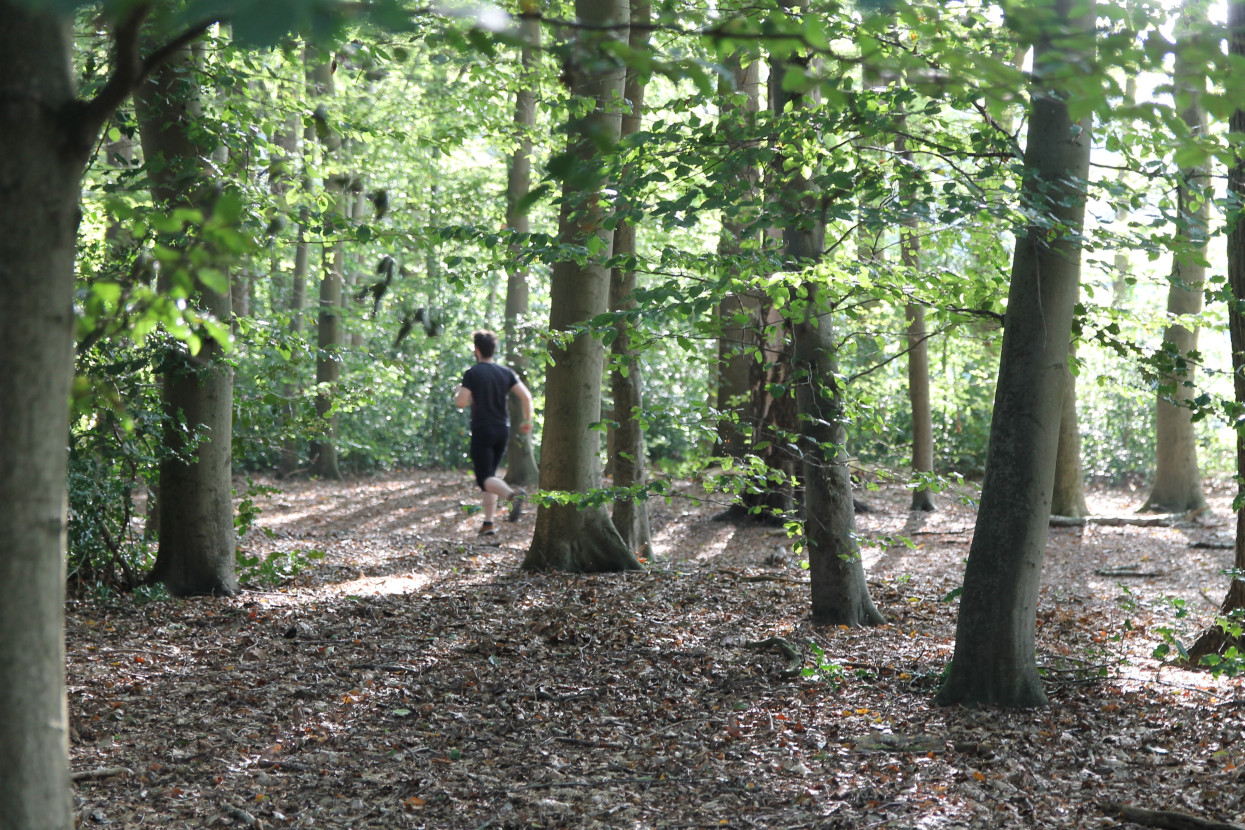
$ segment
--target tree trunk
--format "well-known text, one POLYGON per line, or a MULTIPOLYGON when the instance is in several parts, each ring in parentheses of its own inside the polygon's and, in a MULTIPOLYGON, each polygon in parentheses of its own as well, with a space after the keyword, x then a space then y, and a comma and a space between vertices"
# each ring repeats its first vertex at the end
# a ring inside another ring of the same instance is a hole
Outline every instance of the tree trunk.
MULTIPOLYGON (((1033 91, 1021 195, 1026 211, 1054 220, 1050 226, 1068 229, 1056 236, 1046 226, 1031 226, 1016 244, 982 497, 965 574, 954 655, 945 682, 936 699, 939 704, 988 704, 1009 707, 1041 706, 1047 703, 1035 662, 1036 606, 1049 519, 1066 363, 1079 276, 1080 248, 1078 239, 1083 224, 1090 145, 1089 118, 1074 124, 1058 91, 1043 87, 1039 70, 1033 91)), ((1056 0, 1045 36, 1035 47, 1034 67, 1043 67, 1058 53, 1062 60, 1092 63, 1095 4, 1056 0)))
MULTIPOLYGON (((912 469, 918 475, 932 475, 934 467, 933 428, 931 406, 928 346, 924 306, 919 303, 909 303, 906 307, 908 357, 907 364, 908 389, 912 426, 912 469)), ((901 219, 900 240, 900 254, 902 263, 909 273, 915 273, 919 265, 919 252, 918 221, 915 215, 906 215, 901 219)), ((913 487, 910 509, 928 512, 936 509, 932 492, 926 487, 913 487)), ((905 136, 901 135, 895 139, 896 154, 908 164, 912 164, 912 152, 907 149, 905 136)))
MULTIPOLYGON (((733 205, 724 212, 718 250, 727 267, 743 284, 718 305, 719 332, 716 403, 719 412, 718 435, 719 451, 733 459, 760 458, 766 471, 764 481, 758 476, 740 477, 730 513, 769 521, 790 519, 795 512, 799 462, 790 449, 793 435, 799 432, 794 395, 773 396, 772 389, 790 386, 790 359, 786 353, 791 337, 791 326, 764 291, 748 289, 745 274, 754 274, 749 260, 760 252, 763 236, 756 226, 761 172, 753 163, 731 168, 726 186, 733 205)), ((720 139, 730 148, 725 164, 738 164, 732 157, 747 158, 747 151, 759 143, 755 118, 760 107, 760 60, 743 67, 741 56, 731 58, 733 88, 724 83, 719 87, 723 102, 719 126, 720 139)), ((771 228, 767 232, 773 240, 781 237, 781 232, 771 228)))
POLYGON ((805 284, 809 304, 802 320, 795 325, 793 365, 797 373, 808 373, 798 387, 797 402, 802 428, 804 499, 803 504, 804 536, 808 551, 813 621, 822 624, 857 626, 881 624, 885 621, 870 598, 856 538, 850 476, 846 462, 843 393, 836 377, 835 346, 829 312, 819 300, 821 289, 812 283, 805 284))
MULTIPOLYGON (((1156 407, 1156 465, 1154 486, 1142 510, 1173 512, 1204 509, 1207 503, 1202 492, 1196 449, 1196 435, 1190 405, 1195 395, 1193 381, 1196 363, 1188 356, 1197 350, 1198 329, 1185 327, 1181 321, 1201 312, 1206 271, 1206 245, 1210 215, 1211 183, 1207 166, 1181 170, 1177 193, 1176 246, 1169 286, 1167 310, 1173 321, 1164 332, 1164 350, 1174 362, 1174 371, 1162 375, 1156 407)), ((1185 49, 1176 49, 1174 73, 1177 107, 1187 95, 1188 103, 1181 111, 1182 119, 1193 135, 1205 136, 1209 126, 1199 98, 1205 87, 1205 64, 1190 59, 1185 49)), ((1188 37, 1201 37, 1206 20, 1206 8, 1202 2, 1185 3, 1181 23, 1188 37)))
MULTIPOLYGON (((581 27, 566 66, 571 95, 596 103, 592 110, 568 125, 568 155, 576 162, 564 180, 558 233, 562 244, 582 246, 597 253, 580 264, 572 259, 556 263, 552 271, 549 354, 552 359, 546 377, 546 410, 541 453, 540 490, 584 494, 600 487, 599 433, 591 427, 600 420, 604 347, 599 339, 583 332, 564 342, 559 336, 607 310, 609 271, 605 264, 612 252, 612 233, 603 227, 606 211, 601 203, 605 182, 598 146, 617 144, 620 131, 617 103, 623 92, 624 68, 602 59, 601 38, 626 38, 629 18, 628 0, 576 0, 576 14, 581 27)), ((601 507, 543 503, 538 507, 534 537, 523 564, 526 569, 586 572, 634 569, 641 567, 601 507)))
POLYGON ((23 2, 0 2, 0 76, 20 82, 21 94, 0 95, 0 237, 0 377, 5 379, 7 400, 0 408, 0 611, 0 824, 24 830, 68 830, 73 827, 65 688, 64 612, 67 443, 73 358, 72 296, 80 179, 92 136, 75 135, 65 117, 74 100, 69 31, 58 16, 23 2))
MULTIPOLYGON (((332 409, 341 372, 340 353, 343 342, 341 323, 343 290, 344 244, 340 239, 324 251, 319 293, 317 325, 316 380, 319 389, 314 400, 319 435, 311 443, 311 475, 336 481, 340 477, 335 441, 337 418, 332 409)), ((348 176, 338 174, 324 183, 333 201, 331 229, 326 229, 330 236, 340 236, 347 224, 347 194, 348 176)), ((335 91, 333 76, 334 59, 317 54, 309 55, 314 66, 308 74, 313 99, 331 99, 335 91)), ((342 144, 341 136, 330 126, 322 126, 321 133, 309 132, 317 137, 322 153, 328 155, 340 149, 342 144)))
MULTIPOLYGON (((720 329, 719 335, 715 406, 719 414, 718 435, 719 453, 740 460, 749 452, 756 424, 754 420, 753 371, 757 363, 754 351, 763 344, 766 297, 741 286, 719 303, 716 313, 720 329)), ((731 150, 723 162, 730 166, 743 156, 741 152, 756 145, 756 116, 760 106, 760 61, 752 61, 746 67, 737 53, 726 60, 733 78, 719 81, 720 112, 718 133, 720 138, 731 150)), ((743 271, 739 258, 759 245, 759 233, 750 226, 754 219, 760 174, 756 164, 746 164, 730 170, 726 186, 732 206, 723 212, 718 253, 732 277, 738 278, 743 271)))
POLYGON ((1051 506, 1051 512, 1055 515, 1079 518, 1090 514, 1085 498, 1083 472, 1081 459, 1079 426, 1077 414, 1076 379, 1068 364, 1075 354, 1075 345, 1069 344, 1069 361, 1064 364, 1064 385, 1051 506))
MULTIPOLYGON (((236 539, 232 504, 232 370, 224 357, 224 347, 205 333, 199 353, 192 355, 185 346, 171 346, 165 360, 169 367, 162 376, 164 427, 158 503, 160 528, 158 552, 151 578, 164 584, 172 595, 234 595, 238 589, 235 568, 236 539)), ((196 120, 200 115, 198 78, 191 51, 184 49, 154 72, 135 92, 136 108, 154 204, 163 210, 194 206, 209 214, 212 206, 205 198, 209 176, 203 162, 204 150, 195 140, 196 120)), ((218 291, 195 278, 189 301, 202 313, 227 324, 231 318, 230 290, 218 291)), ((180 264, 166 264, 160 275, 161 291, 173 289, 180 264)))
MULTIPOLYGON (((1227 244, 1227 273, 1233 301, 1228 304, 1228 315, 1234 384, 1234 396, 1237 406, 1245 406, 1245 314, 1242 310, 1245 306, 1245 221, 1238 212, 1230 222, 1227 244)), ((1245 607, 1245 530, 1245 429, 1238 422, 1236 430, 1236 471, 1238 491, 1233 506, 1236 516, 1236 525, 1233 568, 1236 572, 1221 607, 1221 613, 1227 614, 1245 607)), ((1239 149, 1245 139, 1245 109, 1237 109, 1229 116, 1230 145, 1238 148, 1234 164, 1228 172, 1228 196, 1239 203, 1245 199, 1245 157, 1239 149)), ((1229 56, 1238 59, 1245 58, 1245 0, 1230 0, 1228 9, 1229 56)), ((1189 650, 1189 663, 1199 666, 1202 656, 1224 650, 1229 643, 1221 628, 1214 626, 1200 637, 1189 650)))
MULTIPOLYGON (((632 326, 625 317, 615 322, 617 335, 612 345, 611 395, 614 409, 615 440, 610 453, 614 485, 618 487, 642 487, 646 481, 646 451, 641 419, 643 404, 642 374, 637 350, 632 343, 632 326)), ((613 522, 627 547, 641 557, 652 554, 652 538, 646 498, 620 498, 614 502, 613 522)), ((628 67, 623 94, 631 109, 622 115, 620 139, 635 134, 641 127, 645 79, 634 67, 628 67)), ((638 307, 633 295, 636 287, 636 274, 632 268, 614 267, 611 273, 609 305, 612 311, 625 312, 638 307)), ((647 26, 651 18, 651 7, 648 0, 631 0, 630 48, 637 53, 647 49, 649 37, 647 26)), ((633 257, 636 251, 636 228, 634 222, 625 218, 619 221, 614 233, 614 256, 633 257)))
MULTIPOLYGON (((312 446, 312 474, 321 478, 337 480, 342 477, 339 469, 335 443, 337 416, 332 412, 337 387, 341 374, 341 350, 343 343, 341 324, 343 291, 344 243, 339 239, 326 253, 320 287, 317 339, 316 379, 319 390, 316 396, 315 407, 320 433, 312 446)), ((344 225, 346 218, 348 177, 338 176, 327 182, 326 186, 333 196, 335 214, 344 225)))
MULTIPOLYGON (((795 386, 804 495, 801 512, 810 573, 812 616, 815 623, 851 626, 875 625, 885 622, 870 598, 855 535, 851 482, 846 462, 843 391, 838 380, 830 309, 824 298, 824 287, 809 280, 799 290, 805 305, 793 325, 792 379, 795 386)), ((812 268, 824 253, 825 223, 819 212, 819 195, 798 164, 789 170, 781 157, 774 162, 780 189, 775 195, 784 205, 783 244, 787 270, 812 268)), ((805 94, 789 92, 776 82, 771 87, 773 113, 798 117, 811 103, 805 94)), ((791 56, 774 60, 771 77, 783 78, 786 63, 807 60, 791 56)), ((807 12, 808 0, 800 0, 791 7, 797 13, 807 12)))
MULTIPOLYGON (((522 235, 531 232, 527 209, 521 209, 520 201, 529 193, 531 185, 531 162, 538 77, 535 62, 541 39, 540 21, 534 18, 521 21, 521 34, 524 44, 521 57, 522 70, 516 97, 514 122, 519 142, 512 157, 508 174, 506 198, 508 228, 522 235)), ((508 272, 505 314, 506 363, 526 384, 529 365, 527 350, 530 345, 530 328, 526 319, 529 309, 528 267, 518 261, 522 246, 517 243, 511 246, 511 265, 508 272)), ((512 427, 506 452, 507 462, 506 483, 514 487, 527 487, 538 483, 539 471, 534 454, 532 437, 512 427)), ((508 400, 510 421, 513 426, 524 419, 523 406, 513 395, 508 400)))
MULTIPOLYGON (((303 334, 310 247, 306 237, 306 209, 300 209, 295 235, 294 262, 290 277, 289 291, 284 303, 289 315, 289 330, 294 339, 301 339, 303 334)), ((283 406, 282 421, 282 439, 277 470, 279 478, 291 475, 300 467, 299 441, 294 426, 296 419, 295 402, 301 391, 301 382, 292 366, 282 387, 283 406)), ((296 119, 291 117, 276 140, 282 151, 281 159, 276 167, 282 172, 273 174, 273 187, 283 193, 289 190, 292 170, 296 164, 306 170, 300 155, 306 146, 300 145, 296 119)), ((303 171, 300 175, 302 188, 309 186, 303 171)), ((279 269, 278 258, 274 256, 274 279, 279 269)), ((274 309, 277 302, 278 292, 274 292, 274 309)))
MULTIPOLYGON (((1116 252, 1113 259, 1112 306, 1118 308, 1123 307, 1132 294, 1130 279, 1131 270, 1128 252, 1121 249, 1116 252)), ((1130 74, 1126 81, 1123 104, 1127 107, 1135 106, 1137 92, 1137 78, 1130 74)), ((1116 206, 1115 217, 1117 225, 1124 226, 1128 220, 1128 202, 1126 198, 1120 198, 1116 206)), ((1122 166, 1117 177, 1121 192, 1128 193, 1128 168, 1122 166)))

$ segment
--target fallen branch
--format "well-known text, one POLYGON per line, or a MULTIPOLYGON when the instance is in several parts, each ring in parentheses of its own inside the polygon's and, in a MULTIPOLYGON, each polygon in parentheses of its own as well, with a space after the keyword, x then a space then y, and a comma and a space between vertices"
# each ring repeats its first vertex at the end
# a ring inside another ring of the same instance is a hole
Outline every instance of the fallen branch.
POLYGON ((1245 830, 1245 825, 1234 823, 1205 819, 1183 812, 1164 810, 1152 810, 1111 802, 1102 802, 1101 807, 1103 812, 1109 815, 1117 815, 1127 821, 1151 827, 1168 828, 1168 830, 1245 830))
POLYGON ((1181 513, 1141 517, 1100 515, 1094 515, 1078 517, 1051 515, 1049 522, 1051 527, 1078 527, 1088 525, 1149 527, 1171 527, 1188 521, 1185 514, 1181 513))
POLYGON ((1114 566, 1095 569, 1094 573, 1099 576, 1122 577, 1154 577, 1163 576, 1165 572, 1159 571, 1148 571, 1142 570, 1140 565, 1124 565, 1122 566, 1114 566))
POLYGON ((106 767, 79 771, 71 774, 71 780, 75 781, 92 780, 100 780, 109 778, 129 775, 133 775, 133 770, 125 767, 106 767))

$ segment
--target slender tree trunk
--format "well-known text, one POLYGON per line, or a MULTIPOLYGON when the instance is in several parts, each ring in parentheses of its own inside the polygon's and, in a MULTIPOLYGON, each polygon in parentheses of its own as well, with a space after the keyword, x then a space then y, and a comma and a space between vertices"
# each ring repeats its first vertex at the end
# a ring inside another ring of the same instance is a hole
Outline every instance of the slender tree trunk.
MULTIPOLYGON (((932 475, 934 467, 933 427, 931 405, 928 347, 924 305, 910 302, 906 307, 908 358, 907 362, 908 390, 912 424, 912 468, 917 475, 932 475)), ((909 214, 901 218, 900 239, 900 254, 902 263, 909 273, 914 273, 919 266, 919 250, 918 221, 915 215, 909 214)), ((932 493, 928 487, 914 487, 910 509, 929 512, 936 509, 932 493)), ((901 135, 895 139, 896 154, 908 164, 912 165, 912 152, 908 150, 905 136, 901 135)))
MULTIPOLYGON (((1198 329, 1186 327, 1182 321, 1202 312, 1211 193, 1209 171, 1205 166, 1181 170, 1177 190, 1176 251, 1173 255, 1167 310, 1173 321, 1164 332, 1164 349, 1175 363, 1175 369, 1160 379, 1160 391, 1156 404, 1156 465, 1154 486, 1142 510, 1173 512, 1204 509, 1207 503, 1202 492, 1196 447, 1196 434, 1190 406, 1195 395, 1194 383, 1195 363, 1188 357, 1197 350, 1198 329)), ((1189 101, 1180 114, 1193 135, 1205 135, 1209 125, 1199 97, 1205 89, 1205 64, 1190 59, 1185 50, 1176 49, 1174 84, 1177 90, 1177 107, 1186 95, 1189 101)), ((1206 21, 1206 4, 1201 0, 1185 3, 1181 27, 1199 38, 1206 21)))
MULTIPOLYGON (((795 511, 799 461, 790 448, 793 436, 799 432, 794 395, 773 396, 771 389, 790 386, 790 325, 764 291, 751 289, 742 274, 753 274, 747 260, 760 252, 767 239, 780 246, 782 231, 770 227, 763 233, 755 227, 761 193, 761 171, 753 164, 735 162, 729 155, 725 164, 733 165, 727 185, 732 206, 725 211, 718 251, 734 274, 740 277, 740 288, 721 302, 716 310, 722 329, 719 335, 716 406, 723 415, 718 425, 719 447, 724 454, 737 459, 755 456, 763 460, 767 479, 744 478, 730 513, 769 520, 790 518, 795 511)), ((753 61, 745 68, 739 55, 730 60, 735 89, 724 89, 719 131, 724 142, 734 151, 730 155, 743 157, 760 143, 755 120, 760 107, 760 61, 753 61)), ((771 90, 771 108, 776 97, 771 90)))
MULTIPOLYGON (((625 317, 614 323, 618 333, 612 345, 613 359, 611 386, 616 432, 611 454, 614 484, 619 487, 643 486, 646 482, 646 451, 641 419, 643 404, 642 372, 637 350, 632 343, 632 326, 625 317)), ((627 547, 638 555, 649 556, 652 551, 652 539, 646 498, 615 500, 612 520, 627 547)), ((622 115, 620 139, 637 133, 641 126, 644 92, 646 79, 632 66, 626 72, 624 95, 630 109, 622 115)), ((636 273, 630 268, 614 267, 611 274, 609 303, 611 310, 622 312, 633 310, 638 306, 633 296, 636 286, 636 273)), ((631 0, 630 48, 637 53, 648 47, 651 7, 648 0, 631 0)), ((636 249, 636 225, 625 218, 618 223, 614 233, 614 256, 634 256, 636 249)))
MULTIPOLYGON (((605 229, 604 181, 598 147, 616 145, 620 130, 617 103, 623 92, 624 69, 603 59, 600 38, 626 38, 629 18, 628 0, 576 0, 576 16, 582 26, 566 66, 572 95, 595 102, 592 111, 569 124, 568 153, 576 162, 564 181, 558 236, 563 244, 589 246, 590 240, 597 253, 581 264, 572 260, 555 263, 552 274, 550 328, 554 334, 549 346, 552 363, 547 372, 546 391, 547 406, 542 440, 540 490, 583 494, 600 487, 599 433, 590 427, 600 420, 603 347, 600 339, 582 333, 561 344, 558 336, 608 309, 609 270, 604 264, 612 252, 612 233, 605 229)), ((584 572, 635 569, 640 567, 602 508, 543 503, 538 507, 534 537, 523 564, 526 569, 584 572)))
MULTIPOLYGON (((344 244, 339 238, 326 252, 320 287, 317 332, 316 380, 319 390, 316 395, 315 408, 321 432, 312 446, 312 474, 321 478, 336 480, 341 478, 335 445, 337 417, 333 412, 336 388, 341 376, 341 352, 343 341, 341 323, 343 290, 344 244)), ((339 176, 331 179, 326 185, 333 197, 334 211, 344 228, 346 219, 348 177, 339 176)))
MULTIPOLYGON (((341 324, 343 291, 344 245, 340 238, 348 223, 347 190, 350 176, 336 175, 324 182, 333 202, 333 226, 327 232, 337 238, 323 254, 319 294, 317 322, 316 381, 318 388, 315 405, 319 435, 311 443, 311 474, 317 477, 334 480, 341 478, 335 444, 337 419, 333 407, 341 372, 341 351, 343 336, 341 324)), ((335 92, 332 67, 333 58, 308 54, 313 69, 308 73, 313 100, 331 100, 335 92)), ((328 155, 341 149, 342 138, 326 120, 319 124, 319 132, 313 131, 324 155, 328 155)))
POLYGON ((68 405, 73 369, 73 281, 80 178, 93 135, 76 135, 64 118, 74 100, 69 29, 58 15, 27 3, 0 1, 0 76, 20 83, 21 94, 0 94, 0 215, 0 378, 4 378, 7 400, 0 408, 0 633, 0 825, 25 830, 68 830, 74 826, 68 758, 68 725, 65 690, 64 609, 68 405))
MULTIPOLYGON (((309 245, 306 238, 305 210, 301 210, 295 232, 294 260, 285 306, 289 315, 289 332, 296 339, 301 338, 304 330, 303 316, 306 306, 306 283, 309 265, 309 245)), ((295 432, 295 402, 300 393, 301 383, 294 370, 290 370, 282 387, 282 396, 285 400, 282 416, 282 441, 277 470, 279 478, 291 475, 300 465, 299 441, 295 432)), ((303 148, 300 144, 296 120, 292 116, 276 140, 283 152, 273 176, 273 187, 283 194, 290 189, 291 172, 296 166, 303 167, 300 157, 303 148)), ((274 253, 273 275, 274 281, 282 266, 280 257, 274 253)), ((279 292, 274 292, 274 308, 278 307, 279 292)), ((306 189, 306 174, 302 174, 303 185, 306 189)))
POLYGON ((1083 224, 1090 146, 1089 117, 1075 124, 1060 93, 1043 85, 1040 68, 1050 63, 1093 62, 1095 5, 1073 0, 1054 0, 1051 24, 1035 48, 1034 66, 1039 68, 1033 91, 1021 196, 1027 211, 1053 220, 1049 226, 1033 226, 1017 239, 982 497, 965 574, 954 656, 936 702, 1028 707, 1047 703, 1035 662, 1036 608, 1043 555, 1047 537, 1066 363, 1079 276, 1080 255, 1079 236, 1083 224), (1048 227, 1068 229, 1053 236, 1048 227))
MULTIPOLYGON (((1129 255, 1126 250, 1117 250, 1113 260, 1112 307, 1123 307, 1131 295, 1129 255)), ((1130 107, 1135 104, 1137 93, 1137 78, 1131 74, 1126 81, 1124 97, 1124 104, 1130 107)), ((1116 207, 1115 220, 1118 225, 1124 225, 1128 218, 1128 203, 1126 199, 1121 198, 1116 207)), ((1127 192, 1128 171, 1126 167, 1121 167, 1117 177, 1121 192, 1127 192)))
MULTIPOLYGON (((752 415, 753 370, 757 363, 753 350, 763 343, 765 297, 742 285, 720 302, 716 312, 720 328, 716 377, 716 408, 719 412, 718 441, 721 453, 732 458, 743 458, 748 451, 755 424, 752 415)), ((719 97, 722 101, 719 122, 719 136, 732 149, 724 164, 738 164, 734 159, 742 156, 742 151, 756 145, 756 116, 760 107, 760 61, 751 61, 745 68, 741 55, 735 54, 727 62, 732 74, 732 80, 723 79, 719 85, 719 97)), ((759 245, 759 233, 749 227, 754 217, 760 174, 756 164, 746 164, 732 171, 726 185, 732 205, 723 214, 717 253, 724 259, 738 258, 759 245)), ((725 265, 735 278, 743 271, 737 261, 725 265)))
POLYGON ((1084 490, 1083 466, 1081 461, 1079 424, 1077 414, 1076 377, 1072 372, 1069 364, 1075 356, 1075 344, 1069 344, 1069 359, 1064 366, 1064 387, 1052 493, 1051 512, 1056 515, 1080 518, 1089 513, 1084 490))
MULTIPOLYGON (((1245 221, 1237 212, 1231 217, 1227 243, 1227 272, 1233 302, 1228 304, 1228 315, 1234 384, 1234 398, 1237 406, 1245 406, 1245 314, 1242 310, 1245 306, 1245 221)), ((1226 614, 1245 608, 1245 486, 1245 429, 1239 422, 1236 427, 1236 475, 1238 491, 1233 506, 1236 516, 1236 524, 1233 567, 1235 572, 1221 607, 1221 613, 1226 614)), ((1229 119, 1230 145, 1236 148, 1236 158, 1228 173, 1229 198, 1238 204, 1245 203, 1245 155, 1240 148, 1245 145, 1245 108, 1237 108, 1229 119)), ((1229 55, 1237 59, 1245 59, 1245 0, 1229 0, 1228 11, 1229 55)), ((1231 644, 1242 650, 1244 644, 1231 641, 1217 625, 1202 634, 1189 650, 1189 663, 1199 665, 1203 656, 1223 651, 1231 644)))
MULTIPOLYGON (((234 595, 238 589, 235 568, 236 541, 232 505, 232 370, 224 358, 224 347, 206 335, 198 354, 193 355, 182 345, 171 347, 166 362, 171 366, 162 377, 165 457, 160 461, 159 548, 151 578, 164 584, 173 595, 234 595)), ((213 207, 202 198, 209 178, 202 160, 205 152, 195 141, 195 120, 200 116, 198 79, 192 54, 186 49, 158 69, 136 92, 136 107, 153 200, 163 210, 194 205, 208 214, 213 207)), ((230 290, 219 291, 195 278, 191 300, 201 311, 226 324, 231 318, 230 290)), ((161 290, 171 290, 176 266, 167 266, 161 273, 161 290)))
MULTIPOLYGON (((811 280, 803 284, 799 293, 807 302, 793 326, 792 378, 796 380, 796 401, 804 492, 802 513, 810 576, 812 616, 815 623, 851 626, 875 625, 885 622, 870 598, 855 535, 853 501, 845 447, 846 436, 843 392, 838 379, 831 314, 823 286, 811 280)), ((776 197, 784 204, 783 244, 787 270, 812 268, 824 254, 825 224, 820 214, 819 195, 798 165, 789 170, 780 157, 775 164, 781 188, 776 197)), ((799 118, 813 103, 803 94, 788 92, 778 82, 771 86, 773 112, 799 118)), ((772 77, 782 78, 788 64, 807 59, 788 56, 773 61, 772 77)), ((791 7, 795 13, 807 13, 808 0, 797 0, 791 7)))
MULTIPOLYGON (((520 25, 524 45, 521 57, 522 70, 516 97, 514 122, 518 137, 518 144, 512 157, 508 174, 506 198, 508 228, 520 234, 530 233, 530 223, 526 209, 520 209, 520 202, 529 193, 531 185, 531 166, 538 72, 535 65, 541 38, 540 20, 526 18, 520 25)), ((530 328, 526 320, 529 310, 528 268, 517 260, 523 246, 517 243, 511 246, 511 265, 508 272, 505 311, 506 364, 526 383, 529 364, 527 353, 530 328)), ((505 481, 513 487, 526 487, 538 483, 539 475, 531 436, 512 427, 506 454, 508 460, 505 481)), ((511 395, 508 400, 511 424, 517 424, 525 418, 521 403, 511 395)))

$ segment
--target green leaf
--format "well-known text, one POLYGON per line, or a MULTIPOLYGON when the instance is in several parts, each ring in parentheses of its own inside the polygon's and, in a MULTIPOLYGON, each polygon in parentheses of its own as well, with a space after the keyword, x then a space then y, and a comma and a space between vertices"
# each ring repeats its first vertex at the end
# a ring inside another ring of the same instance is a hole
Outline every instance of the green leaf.
POLYGON ((218 294, 225 294, 229 292, 230 288, 229 280, 227 275, 218 269, 214 268, 203 268, 198 271, 197 276, 199 281, 210 290, 218 294))

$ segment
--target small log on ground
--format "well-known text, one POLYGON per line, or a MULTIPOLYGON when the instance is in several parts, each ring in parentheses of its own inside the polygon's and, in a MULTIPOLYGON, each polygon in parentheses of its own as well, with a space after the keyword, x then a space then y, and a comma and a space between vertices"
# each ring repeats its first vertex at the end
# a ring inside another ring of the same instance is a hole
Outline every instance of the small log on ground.
POLYGON ((1170 830, 1245 830, 1245 825, 1229 822, 1206 819, 1183 812, 1167 810, 1152 810, 1111 802, 1102 802, 1101 807, 1103 812, 1143 826, 1163 828, 1170 830))
POLYGON ((1163 514, 1143 517, 1129 516, 1095 515, 1076 517, 1051 515, 1049 522, 1051 527, 1078 527, 1088 525, 1117 526, 1154 527, 1170 527, 1190 521, 1184 513, 1176 514, 1163 514))

